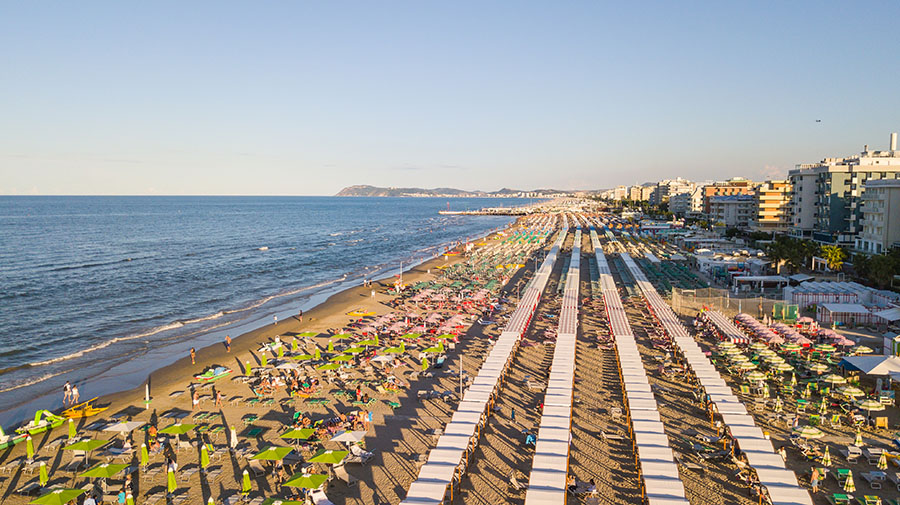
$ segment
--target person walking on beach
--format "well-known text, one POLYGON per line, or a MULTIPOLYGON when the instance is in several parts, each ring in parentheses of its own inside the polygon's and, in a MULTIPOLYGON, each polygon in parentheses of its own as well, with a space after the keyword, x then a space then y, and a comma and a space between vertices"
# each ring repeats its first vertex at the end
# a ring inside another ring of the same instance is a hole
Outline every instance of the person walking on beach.
POLYGON ((216 393, 216 398, 215 405, 219 407, 223 406, 222 405, 222 398, 223 396, 221 391, 217 390, 216 393))
POLYGON ((73 385, 71 389, 71 401, 73 405, 79 403, 79 397, 80 397, 78 389, 76 385, 73 385))
POLYGON ((230 353, 231 347, 231 340, 230 336, 226 335, 225 340, 225 344, 226 350, 229 354, 230 353))
POLYGON ((193 364, 195 364, 195 356, 196 358, 195 348, 192 347, 190 350, 190 355, 192 363, 193 364))
POLYGON ((302 323, 303 315, 303 311, 301 308, 298 313, 298 320, 301 324, 302 323))
POLYGON ((69 381, 66 381, 66 382, 63 389, 64 389, 64 405, 67 405, 71 398, 71 391, 72 393, 71 385, 69 381))
POLYGON ((277 315, 273 315, 273 325, 277 325, 277 315))

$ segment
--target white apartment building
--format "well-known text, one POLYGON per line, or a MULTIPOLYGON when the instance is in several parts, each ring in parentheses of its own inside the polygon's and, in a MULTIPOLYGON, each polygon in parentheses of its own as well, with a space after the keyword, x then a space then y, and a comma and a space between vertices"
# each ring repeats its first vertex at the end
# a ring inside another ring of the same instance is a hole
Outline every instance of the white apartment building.
POLYGON ((725 195, 708 198, 710 210, 708 214, 708 218, 711 223, 721 223, 728 227, 734 227, 741 228, 748 227, 755 215, 755 199, 753 195, 725 195))
POLYGON ((856 249, 870 254, 882 254, 895 246, 900 247, 900 179, 883 179, 881 180, 868 180, 865 185, 865 193, 862 198, 862 230, 856 239, 856 249))

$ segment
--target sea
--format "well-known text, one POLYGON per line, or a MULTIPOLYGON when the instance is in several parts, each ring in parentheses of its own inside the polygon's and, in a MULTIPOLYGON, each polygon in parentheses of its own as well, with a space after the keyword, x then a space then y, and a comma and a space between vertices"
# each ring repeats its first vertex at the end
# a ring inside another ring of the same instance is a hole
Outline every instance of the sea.
POLYGON ((78 385, 82 400, 140 386, 152 371, 185 356, 191 347, 199 348, 271 323, 274 315, 283 320, 325 300, 331 294, 371 279, 389 276, 440 254, 453 244, 511 224, 513 217, 440 215, 439 210, 471 210, 491 206, 516 206, 532 203, 527 199, 308 197, 21 196, 0 198, 0 425, 8 427, 31 417, 36 409, 58 410, 62 405, 62 386, 67 380, 78 385))

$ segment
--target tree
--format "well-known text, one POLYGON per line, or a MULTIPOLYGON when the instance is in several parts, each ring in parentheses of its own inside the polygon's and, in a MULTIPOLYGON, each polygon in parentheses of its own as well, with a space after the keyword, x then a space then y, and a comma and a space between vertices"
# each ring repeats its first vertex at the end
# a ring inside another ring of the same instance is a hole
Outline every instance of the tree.
POLYGON ((891 255, 884 254, 871 257, 869 261, 868 270, 868 279, 879 288, 886 288, 890 286, 892 278, 897 269, 897 262, 891 255))
POLYGON ((773 263, 775 268, 776 274, 780 273, 781 266, 786 262, 788 254, 787 237, 782 236, 778 236, 774 241, 768 244, 765 249, 765 253, 773 263))
POLYGON ((844 260, 847 259, 848 255, 844 249, 836 245, 823 245, 820 249, 822 257, 826 260, 828 268, 833 271, 840 271, 842 267, 844 260))
POLYGON ((862 254, 855 254, 852 258, 852 264, 853 270, 856 276, 864 279, 868 278, 869 270, 870 259, 868 255, 862 254))

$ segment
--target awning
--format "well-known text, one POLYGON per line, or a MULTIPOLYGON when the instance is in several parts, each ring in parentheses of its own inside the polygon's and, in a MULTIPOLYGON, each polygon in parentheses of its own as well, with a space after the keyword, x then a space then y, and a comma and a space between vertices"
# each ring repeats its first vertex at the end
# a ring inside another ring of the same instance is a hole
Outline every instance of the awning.
POLYGON ((895 307, 874 313, 875 315, 884 319, 888 321, 895 321, 900 320, 900 307, 895 307))
POLYGON ((850 370, 858 371, 870 375, 888 375, 893 372, 900 372, 900 358, 892 356, 852 356, 842 359, 839 365, 850 370))

